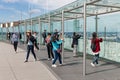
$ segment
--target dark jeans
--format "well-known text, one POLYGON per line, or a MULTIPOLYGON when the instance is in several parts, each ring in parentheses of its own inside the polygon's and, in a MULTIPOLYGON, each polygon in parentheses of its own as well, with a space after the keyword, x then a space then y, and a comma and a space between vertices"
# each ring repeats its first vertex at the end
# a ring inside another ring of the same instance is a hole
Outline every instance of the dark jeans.
POLYGON ((36 49, 39 50, 39 48, 36 42, 35 44, 34 44, 36 49))
POLYGON ((30 52, 31 51, 35 59, 36 60, 37 60, 34 50, 34 46, 32 45, 28 45, 27 48, 27 55, 26 60, 28 60, 30 52))
POLYGON ((17 51, 18 41, 15 41, 13 45, 14 45, 14 50, 17 51))
POLYGON ((93 64, 96 64, 94 63, 98 64, 99 54, 95 54, 94 58, 93 59, 93 64))
POLYGON ((50 57, 54 58, 53 51, 52 50, 52 46, 49 44, 47 44, 47 46, 48 58, 52 58, 50 57))
POLYGON ((54 59, 52 63, 53 64, 55 64, 56 60, 59 59, 59 63, 62 64, 61 58, 61 54, 59 53, 55 50, 53 51, 54 53, 54 59))

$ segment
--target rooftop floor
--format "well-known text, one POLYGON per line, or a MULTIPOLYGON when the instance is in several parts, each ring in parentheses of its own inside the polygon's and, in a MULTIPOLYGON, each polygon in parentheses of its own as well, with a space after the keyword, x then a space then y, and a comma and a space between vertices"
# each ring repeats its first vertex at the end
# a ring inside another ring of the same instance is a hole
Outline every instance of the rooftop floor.
MULTIPOLYGON (((32 56, 31 55, 28 63, 24 63, 25 56, 26 52, 26 46, 21 44, 22 45, 19 45, 18 53, 16 54, 13 49, 12 45, 1 42, 0 43, 0 58, 1 63, 3 63, 0 68, 1 72, 0 70, 1 77, 0 75, 1 80, 10 80, 11 77, 11 80, 120 80, 120 64, 116 62, 111 61, 100 58, 100 62, 99 60, 100 65, 95 67, 92 67, 90 64, 92 60, 92 56, 87 55, 86 66, 86 76, 87 77, 83 78, 82 73, 83 62, 82 57, 73 57, 73 53, 70 51, 66 51, 65 49, 64 58, 64 64, 55 68, 51 67, 51 62, 53 61, 48 61, 47 58, 47 51, 45 46, 41 46, 41 49, 38 51, 36 51, 36 54, 39 60, 40 61, 35 62, 32 56), (8 73, 10 74, 9 77, 5 77, 8 73), (2 66, 6 66, 7 67, 2 67, 2 66), (7 71, 5 70, 9 70, 9 72, 7 71)), ((55 63, 58 64, 58 63, 59 62, 55 63)))
POLYGON ((41 61, 34 61, 34 58, 33 60, 31 56, 29 59, 29 62, 28 63, 24 63, 25 57, 25 55, 26 51, 22 49, 18 48, 18 53, 15 53, 13 49, 13 46, 12 45, 1 42, 0 43, 0 64, 1 62, 0 69, 0 80, 58 80, 44 65, 41 61))

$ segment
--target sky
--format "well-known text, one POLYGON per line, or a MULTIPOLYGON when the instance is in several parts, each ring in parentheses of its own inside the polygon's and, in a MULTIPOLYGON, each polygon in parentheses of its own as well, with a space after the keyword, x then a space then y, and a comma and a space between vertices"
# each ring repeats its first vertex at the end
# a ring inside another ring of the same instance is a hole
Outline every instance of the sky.
POLYGON ((0 0, 0 22, 6 22, 17 21, 22 19, 22 20, 30 18, 30 16, 33 17, 40 16, 38 15, 44 14, 48 12, 59 8, 74 1, 77 1, 75 0, 0 0))
MULTIPOLYGON (((32 17, 41 16, 39 15, 44 14, 51 11, 59 8, 72 2, 77 1, 75 0, 0 0, 0 23, 4 23, 9 22, 21 20, 28 19, 30 18, 30 14, 31 16, 32 17)), ((106 27, 108 31, 120 31, 119 27, 120 23, 120 20, 118 16, 120 16, 120 12, 118 13, 109 14, 105 15, 99 16, 100 19, 98 20, 99 30, 100 31, 104 31, 105 26, 106 27)), ((92 18, 88 18, 87 26, 87 30, 92 30, 90 31, 96 30, 92 28, 95 27, 95 19, 94 17, 92 18)), ((80 20, 80 24, 79 25, 81 26, 83 22, 83 21, 80 20)), ((83 29, 82 27, 81 29, 83 29)))

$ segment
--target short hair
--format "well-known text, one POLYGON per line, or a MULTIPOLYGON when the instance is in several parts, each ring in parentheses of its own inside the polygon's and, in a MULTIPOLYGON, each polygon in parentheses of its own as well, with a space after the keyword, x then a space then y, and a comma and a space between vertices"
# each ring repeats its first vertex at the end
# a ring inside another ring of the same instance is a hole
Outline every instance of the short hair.
POLYGON ((92 35, 93 38, 96 38, 97 37, 97 33, 95 32, 93 32, 92 35))
POLYGON ((76 33, 77 32, 73 32, 74 37, 76 33))
POLYGON ((51 35, 51 33, 48 33, 48 35, 51 35))

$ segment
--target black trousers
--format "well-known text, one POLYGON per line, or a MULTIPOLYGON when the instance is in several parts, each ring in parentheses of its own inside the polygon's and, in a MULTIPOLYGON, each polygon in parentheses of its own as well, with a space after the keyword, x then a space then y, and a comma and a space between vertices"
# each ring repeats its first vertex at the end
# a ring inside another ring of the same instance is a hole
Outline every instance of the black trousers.
POLYGON ((32 45, 28 45, 27 48, 27 53, 26 60, 28 60, 30 52, 31 51, 35 59, 36 60, 37 60, 34 50, 34 46, 32 45))
POLYGON ((14 50, 17 51, 18 41, 14 41, 14 45, 13 43, 14 46, 14 50))
POLYGON ((52 46, 49 44, 47 44, 47 46, 48 58, 52 58, 50 57, 54 58, 53 51, 52 50, 52 46))
POLYGON ((34 44, 36 49, 39 50, 39 48, 36 42, 35 44, 34 44))

